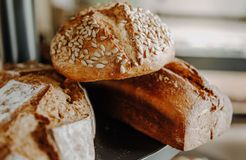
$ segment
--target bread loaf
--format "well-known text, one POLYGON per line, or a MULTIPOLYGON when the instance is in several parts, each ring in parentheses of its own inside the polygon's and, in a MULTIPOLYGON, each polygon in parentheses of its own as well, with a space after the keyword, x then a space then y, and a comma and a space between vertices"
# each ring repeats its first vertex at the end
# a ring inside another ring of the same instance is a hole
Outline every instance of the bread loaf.
POLYGON ((64 24, 59 30, 53 39, 51 45, 51 54, 52 62, 56 70, 70 79, 83 82, 103 80, 121 79, 143 75, 159 70, 162 66, 170 61, 174 58, 174 52, 173 41, 166 25, 161 22, 160 18, 148 11, 146 11, 140 8, 136 8, 124 3, 117 3, 98 8, 91 8, 81 12, 64 24))
POLYGON ((65 82, 54 70, 49 72, 45 69, 52 67, 45 66, 47 67, 36 68, 38 65, 37 63, 31 70, 27 65, 16 66, 12 67, 13 71, 4 71, 1 73, 0 102, 0 160, 14 160, 19 159, 24 160, 28 159, 43 160, 57 160, 61 159, 66 160, 91 160, 95 159, 93 141, 95 134, 94 117, 90 102, 84 89, 76 83, 66 80, 65 82))
POLYGON ((52 76, 52 78, 60 81, 62 80, 60 75, 57 74, 52 66, 39 63, 38 63, 35 61, 29 61, 24 63, 10 64, 5 64, 4 66, 4 70, 0 71, 0 87, 10 80, 27 74, 34 74, 43 75, 52 76))
POLYGON ((232 116, 232 106, 230 101, 227 96, 223 94, 215 87, 209 84, 198 72, 194 67, 183 61, 176 59, 157 72, 144 76, 118 81, 107 81, 97 82, 97 86, 89 86, 92 98, 99 102, 104 109, 114 117, 130 125, 136 129, 161 142, 181 150, 190 150, 214 139, 230 127, 232 116))

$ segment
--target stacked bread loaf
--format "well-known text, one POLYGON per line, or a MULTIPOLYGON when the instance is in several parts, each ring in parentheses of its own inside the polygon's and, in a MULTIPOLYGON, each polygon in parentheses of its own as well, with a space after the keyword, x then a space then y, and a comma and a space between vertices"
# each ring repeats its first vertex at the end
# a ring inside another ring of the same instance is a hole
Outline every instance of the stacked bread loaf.
POLYGON ((150 12, 140 8, 135 8, 125 3, 114 3, 108 5, 88 9, 80 12, 64 24, 58 31, 51 43, 51 57, 54 69, 65 77, 59 76, 52 68, 45 66, 25 67, 21 69, 15 66, 13 71, 4 71, 1 76, 0 94, 2 95, 0 99, 1 104, 0 112, 1 135, 0 140, 0 157, 6 158, 16 156, 33 159, 34 155, 43 157, 39 159, 94 159, 94 151, 92 147, 94 134, 92 110, 85 91, 77 82, 93 82, 88 88, 93 98, 108 105, 103 109, 113 117, 126 123, 143 133, 163 143, 181 150, 190 150, 217 137, 230 127, 232 115, 232 108, 230 100, 215 87, 207 82, 204 78, 194 67, 183 61, 175 58, 174 53, 174 44, 170 33, 166 25, 161 22, 160 18, 150 12), (15 101, 12 96, 20 96, 15 101), (72 137, 76 135, 76 140, 72 137))
POLYGON ((232 115, 232 108, 230 100, 215 87, 209 84, 198 72, 195 68, 183 61, 175 59, 156 72, 143 76, 127 79, 120 81, 107 81, 97 82, 97 86, 90 86, 90 92, 92 97, 104 105, 104 109, 114 117, 121 120, 149 136, 163 143, 181 150, 191 150, 209 141, 214 139, 230 127, 232 115))

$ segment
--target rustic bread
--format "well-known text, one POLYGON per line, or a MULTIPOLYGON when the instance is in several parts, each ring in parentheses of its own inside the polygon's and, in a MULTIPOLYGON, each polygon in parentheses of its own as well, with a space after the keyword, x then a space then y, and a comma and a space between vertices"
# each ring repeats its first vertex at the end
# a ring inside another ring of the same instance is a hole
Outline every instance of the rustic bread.
POLYGON ((81 12, 64 24, 59 30, 53 39, 51 45, 51 54, 52 62, 56 70, 68 78, 74 80, 82 82, 102 80, 106 80, 121 79, 143 75, 159 70, 162 66, 170 61, 174 58, 174 50, 173 41, 166 25, 162 24, 160 18, 148 11, 146 11, 140 8, 136 8, 124 3, 116 3, 98 8, 92 8, 81 12))
POLYGON ((24 63, 9 64, 5 64, 4 67, 3 73, 4 71, 11 72, 9 71, 16 72, 17 72, 22 75, 26 73, 26 74, 31 73, 40 72, 44 72, 53 71, 54 73, 54 68, 51 66, 46 64, 38 63, 35 61, 28 61, 24 63))
POLYGON ((94 115, 86 91, 78 84, 67 80, 65 81, 53 71, 53 74, 36 69, 30 70, 28 71, 24 69, 21 72, 17 67, 14 71, 5 71, 1 73, 2 77, 13 77, 8 79, 5 78, 0 89, 0 160, 6 160, 23 159, 52 160, 61 159, 68 160, 72 160, 76 159, 81 160, 90 160, 95 159, 93 141, 95 133, 94 115), (24 71, 25 75, 19 75, 24 71), (5 76, 10 73, 10 76, 5 76))
POLYGON ((44 64, 38 63, 35 61, 28 61, 24 63, 10 64, 5 64, 4 66, 4 70, 0 71, 0 87, 10 80, 14 78, 22 76, 28 74, 33 74, 50 76, 54 79, 60 81, 62 81, 63 80, 61 76, 57 74, 52 66, 44 64))
POLYGON ((198 72, 195 68, 183 61, 176 59, 157 72, 144 76, 118 81, 98 81, 96 86, 90 86, 89 89, 92 98, 102 104, 104 110, 108 112, 114 117, 121 120, 149 136, 165 144, 181 150, 190 150, 209 141, 214 139, 230 127, 232 116, 232 106, 230 101, 227 96, 223 94, 216 88, 208 83, 198 72))

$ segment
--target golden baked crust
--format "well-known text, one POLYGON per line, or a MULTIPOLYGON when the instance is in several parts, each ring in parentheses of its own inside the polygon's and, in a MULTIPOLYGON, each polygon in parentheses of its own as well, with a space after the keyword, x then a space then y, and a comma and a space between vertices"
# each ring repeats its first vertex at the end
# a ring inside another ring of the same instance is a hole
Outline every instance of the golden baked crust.
POLYGON ((140 8, 134 8, 124 3, 116 3, 103 7, 90 9, 79 13, 61 27, 53 39, 51 45, 51 54, 52 62, 57 71, 70 79, 83 82, 91 81, 104 80, 121 79, 143 75, 159 70, 162 66, 172 60, 174 56, 174 50, 173 41, 167 26, 162 23, 160 19, 149 11, 146 11, 140 8))
POLYGON ((117 81, 105 81, 97 82, 98 86, 94 88, 90 94, 95 96, 96 101, 100 100, 103 105, 103 110, 107 110, 112 116, 125 122, 136 129, 161 142, 181 150, 191 150, 217 137, 230 127, 232 116, 232 106, 228 97, 220 92, 218 89, 208 83, 198 72, 194 67, 183 61, 176 59, 157 72, 148 75, 117 81))

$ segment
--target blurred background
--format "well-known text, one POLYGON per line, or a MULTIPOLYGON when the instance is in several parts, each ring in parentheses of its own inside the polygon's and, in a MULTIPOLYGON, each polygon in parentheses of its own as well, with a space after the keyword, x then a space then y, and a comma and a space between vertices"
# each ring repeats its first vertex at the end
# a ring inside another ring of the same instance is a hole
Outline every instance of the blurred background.
MULTIPOLYGON (((246 0, 149 0, 128 0, 135 6, 146 8, 159 15, 161 18, 169 27, 174 36, 177 56, 189 62, 199 69, 211 83, 216 85, 232 99, 234 108, 234 116, 232 128, 226 135, 217 141, 203 146, 194 151, 182 153, 175 158, 181 160, 200 158, 202 159, 227 160, 246 160, 246 52, 246 0)), ((106 0, 0 0, 1 9, 0 13, 0 61, 1 65, 6 62, 18 62, 35 59, 44 62, 49 62, 49 45, 52 38, 61 24, 67 19, 84 8, 100 3, 109 2, 106 0)))

